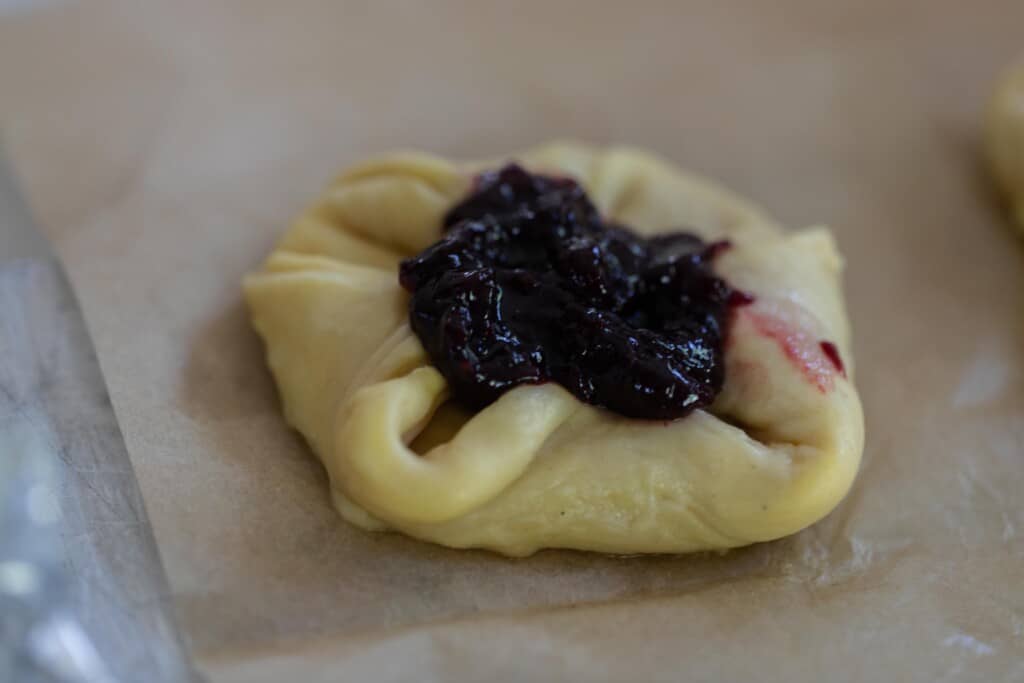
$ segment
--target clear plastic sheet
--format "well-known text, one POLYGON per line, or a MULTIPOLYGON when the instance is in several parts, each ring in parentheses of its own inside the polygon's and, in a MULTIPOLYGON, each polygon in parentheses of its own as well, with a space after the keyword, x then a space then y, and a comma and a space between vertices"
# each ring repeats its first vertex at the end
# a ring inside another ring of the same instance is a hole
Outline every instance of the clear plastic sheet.
POLYGON ((980 112, 993 77, 1024 45, 1024 7, 1018 2, 789 2, 783 3, 560 2, 395 4, 296 2, 93 3, 25 14, 0 21, 0 80, 4 132, 37 214, 66 261, 84 305, 188 636, 201 668, 214 681, 416 680, 830 680, 1015 681, 1024 678, 1024 338, 1020 315, 1024 254, 989 190, 976 153, 980 112), (833 225, 848 264, 847 289, 869 442, 854 491, 827 520, 792 538, 719 556, 616 558, 550 551, 522 560, 435 548, 396 536, 367 534, 346 526, 329 506, 325 476, 297 437, 287 431, 240 299, 239 278, 263 257, 289 220, 339 168, 365 155, 396 147, 420 147, 463 158, 498 154, 556 136, 640 144, 757 200, 794 228, 823 221, 833 225))

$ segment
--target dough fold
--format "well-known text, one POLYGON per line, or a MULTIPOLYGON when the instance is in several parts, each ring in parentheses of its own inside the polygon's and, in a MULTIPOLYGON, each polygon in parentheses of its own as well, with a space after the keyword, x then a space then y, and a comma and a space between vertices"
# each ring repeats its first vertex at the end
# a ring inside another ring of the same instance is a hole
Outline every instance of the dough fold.
POLYGON ((759 208, 710 183, 633 148, 598 149, 570 143, 554 143, 511 157, 534 170, 573 175, 604 214, 645 234, 683 228, 709 239, 729 239, 734 246, 717 259, 716 268, 730 283, 756 297, 753 305, 736 309, 726 351, 726 384, 715 405, 670 423, 630 419, 581 403, 556 384, 517 387, 485 409, 470 415, 449 400, 448 389, 407 324, 407 296, 397 283, 397 262, 439 239, 441 215, 470 190, 473 173, 506 160, 459 164, 419 153, 402 153, 365 163, 339 176, 319 201, 293 223, 261 270, 245 278, 245 292, 254 326, 263 338, 288 422, 303 434, 330 474, 333 500, 346 520, 368 529, 391 529, 447 546, 486 548, 510 555, 526 555, 548 546, 618 553, 684 552, 735 547, 788 535, 818 521, 840 502, 855 478, 863 446, 863 413, 852 380, 850 334, 840 289, 842 263, 831 235, 823 227, 787 234, 759 208), (821 342, 834 344, 843 366, 835 365, 821 342))
POLYGON ((1020 230, 1024 231, 1024 60, 1014 66, 1010 67, 1000 80, 990 101, 987 112, 985 135, 986 152, 990 168, 996 182, 1008 201, 1012 217, 1020 230))

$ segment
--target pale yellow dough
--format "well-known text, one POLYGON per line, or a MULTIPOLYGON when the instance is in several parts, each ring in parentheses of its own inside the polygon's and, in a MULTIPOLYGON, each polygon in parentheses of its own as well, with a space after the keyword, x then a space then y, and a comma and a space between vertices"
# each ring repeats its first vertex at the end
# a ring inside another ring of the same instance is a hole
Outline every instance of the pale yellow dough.
POLYGON ((449 401, 446 385, 407 326, 407 296, 397 282, 396 262, 439 239, 441 215, 468 192, 473 173, 501 162, 455 163, 421 153, 401 153, 359 165, 340 176, 312 208, 297 219, 260 271, 246 278, 245 291, 254 325, 266 342, 268 363, 277 381, 287 421, 304 435, 329 472, 334 502, 348 521, 368 529, 391 529, 447 546, 487 548, 510 555, 525 555, 549 546, 619 553, 670 553, 729 548, 782 537, 814 523, 839 504, 855 477, 863 447, 863 417, 855 386, 829 363, 818 342, 833 341, 851 372, 850 334, 840 291, 841 261, 829 232, 819 228, 787 235, 757 208, 722 189, 637 150, 558 143, 513 156, 531 169, 572 175, 582 183, 602 213, 645 233, 684 227, 709 239, 728 238, 735 246, 716 260, 716 268, 735 286, 756 295, 756 304, 738 310, 726 354, 727 381, 713 408, 670 423, 628 419, 579 402, 556 384, 517 387, 482 411, 468 416, 449 401))
POLYGON ((995 179, 1008 201, 1013 218, 1020 229, 1024 231, 1024 61, 1009 69, 999 81, 988 107, 985 135, 987 157, 995 179))

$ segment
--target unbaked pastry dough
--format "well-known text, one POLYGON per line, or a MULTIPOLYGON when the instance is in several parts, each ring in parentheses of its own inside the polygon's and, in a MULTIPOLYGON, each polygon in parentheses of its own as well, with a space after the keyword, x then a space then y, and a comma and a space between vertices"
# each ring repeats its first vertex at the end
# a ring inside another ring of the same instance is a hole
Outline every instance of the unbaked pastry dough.
POLYGON ((684 228, 709 240, 728 238, 734 246, 716 260, 716 268, 732 285, 755 296, 755 304, 737 309, 727 347, 725 387, 712 407, 671 423, 630 419, 581 403, 555 383, 517 387, 483 410, 468 415, 449 399, 446 384, 407 325, 408 296, 397 282, 397 262, 438 240, 443 212, 468 193, 474 173, 501 163, 455 163, 421 153, 400 153, 362 164, 339 176, 317 203, 294 222, 260 271, 246 278, 245 291, 254 325, 266 342, 268 363, 277 381, 287 421, 304 435, 329 472, 334 503, 347 520, 366 529, 391 529, 451 547, 484 547, 510 555, 526 555, 548 546, 619 553, 684 552, 735 547, 785 536, 816 522, 838 504, 855 478, 863 445, 863 413, 853 384, 849 329, 840 292, 841 261, 830 233, 821 228, 787 234, 757 208, 722 189, 637 150, 559 143, 536 148, 514 158, 533 170, 575 176, 604 215, 644 233, 684 228), (830 361, 820 344, 833 341, 845 365, 845 374, 830 361))
POLYGON ((998 84, 988 107, 986 127, 986 149, 989 163, 996 181, 1008 199, 1013 218, 1020 229, 1024 231, 1024 61, 1007 71, 998 84))

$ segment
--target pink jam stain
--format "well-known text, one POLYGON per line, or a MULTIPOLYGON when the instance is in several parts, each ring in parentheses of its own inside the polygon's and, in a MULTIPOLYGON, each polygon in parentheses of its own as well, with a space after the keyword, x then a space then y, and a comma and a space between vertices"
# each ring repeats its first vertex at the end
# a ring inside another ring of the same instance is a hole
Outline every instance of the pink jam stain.
POLYGON ((730 309, 730 314, 728 319, 727 328, 723 343, 723 348, 727 350, 731 348, 734 337, 732 331, 739 309, 752 305, 757 300, 754 296, 742 290, 734 289, 730 292, 727 304, 730 309))
POLYGON ((775 341, 788 360, 797 368, 806 379, 817 387, 822 393, 826 393, 834 388, 834 377, 837 372, 846 375, 836 347, 830 342, 820 342, 812 338, 804 331, 793 327, 776 317, 748 309, 743 312, 759 333, 775 341))

